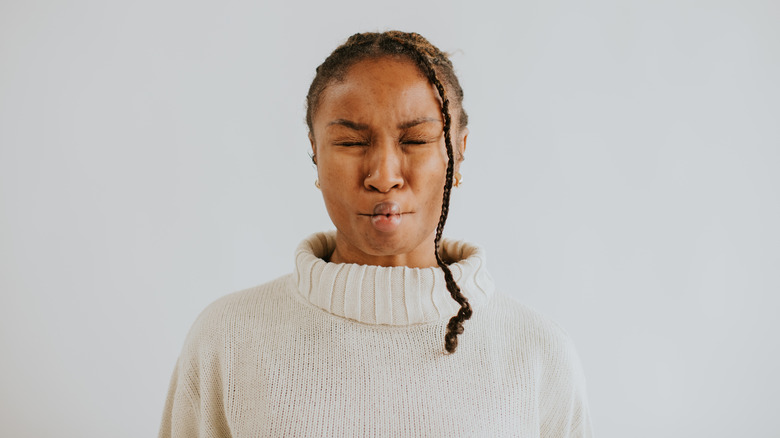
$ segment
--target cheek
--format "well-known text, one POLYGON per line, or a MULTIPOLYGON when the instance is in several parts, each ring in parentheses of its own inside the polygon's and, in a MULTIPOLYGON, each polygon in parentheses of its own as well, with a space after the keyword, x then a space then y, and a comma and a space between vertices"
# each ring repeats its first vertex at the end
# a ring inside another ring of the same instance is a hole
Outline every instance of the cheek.
POLYGON ((354 204, 351 194, 355 192, 354 188, 356 179, 355 175, 343 166, 333 166, 331 160, 323 160, 317 168, 318 177, 324 202, 327 210, 332 217, 341 217, 348 214, 346 210, 349 206, 354 204))
POLYGON ((428 160, 424 163, 419 163, 414 172, 414 180, 413 185, 415 186, 418 199, 424 203, 427 218, 439 218, 442 203, 443 191, 446 173, 446 155, 444 158, 438 157, 434 159, 428 160))
POLYGON ((322 193, 323 199, 328 215, 337 228, 341 228, 345 226, 349 226, 352 210, 349 198, 344 195, 344 191, 335 186, 329 185, 328 186, 322 185, 322 193))
POLYGON ((318 175, 320 182, 332 187, 335 186, 345 186, 352 184, 355 176, 354 171, 348 164, 348 160, 343 159, 339 159, 339 157, 328 156, 323 158, 317 168, 318 175))
POLYGON ((419 156, 415 156, 409 157, 407 163, 410 170, 409 176, 416 182, 421 182, 424 187, 429 190, 434 188, 439 189, 443 187, 446 175, 447 161, 446 151, 437 152, 431 151, 432 152, 419 156))

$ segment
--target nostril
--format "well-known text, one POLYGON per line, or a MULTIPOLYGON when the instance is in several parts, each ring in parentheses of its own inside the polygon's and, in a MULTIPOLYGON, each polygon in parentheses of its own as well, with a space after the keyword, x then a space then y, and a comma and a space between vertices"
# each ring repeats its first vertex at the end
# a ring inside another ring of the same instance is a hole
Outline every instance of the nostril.
POLYGON ((404 180, 400 169, 375 169, 364 174, 363 184, 366 189, 383 193, 387 193, 393 189, 400 189, 404 184, 404 180))

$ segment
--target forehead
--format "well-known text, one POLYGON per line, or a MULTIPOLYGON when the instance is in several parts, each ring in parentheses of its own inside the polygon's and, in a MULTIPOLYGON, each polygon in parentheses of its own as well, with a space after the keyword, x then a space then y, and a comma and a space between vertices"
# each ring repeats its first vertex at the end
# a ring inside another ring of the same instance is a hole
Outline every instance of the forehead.
POLYGON ((402 57, 383 57, 363 60, 352 65, 340 80, 335 80, 323 90, 315 117, 315 125, 319 119, 343 118, 358 119, 387 118, 437 116, 441 110, 439 97, 436 90, 414 62, 402 57))
POLYGON ((410 59, 404 56, 390 56, 386 56, 367 58, 359 61, 348 67, 342 76, 334 81, 335 84, 348 82, 377 81, 390 84, 407 82, 412 81, 429 82, 420 69, 421 68, 410 59))

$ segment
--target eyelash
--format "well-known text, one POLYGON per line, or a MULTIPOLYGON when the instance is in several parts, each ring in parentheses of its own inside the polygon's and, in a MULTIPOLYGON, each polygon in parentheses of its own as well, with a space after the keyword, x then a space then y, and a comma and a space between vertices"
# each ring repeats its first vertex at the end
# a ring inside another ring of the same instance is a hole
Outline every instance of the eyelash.
POLYGON ((429 141, 420 139, 418 140, 402 140, 401 143, 403 145, 421 145, 430 143, 429 141))
MULTIPOLYGON (((334 144, 338 146, 350 147, 361 146, 368 146, 368 143, 364 142, 339 142, 334 144)), ((399 143, 402 145, 422 145, 430 143, 430 141, 424 140, 403 140, 399 143)))
MULTIPOLYGON (((399 144, 403 146, 409 146, 424 145, 434 143, 436 140, 423 136, 412 135, 410 136, 404 136, 399 139, 399 144)), ((349 140, 335 141, 333 145, 345 147, 360 147, 369 146, 371 142, 368 140, 359 140, 361 139, 349 140)))

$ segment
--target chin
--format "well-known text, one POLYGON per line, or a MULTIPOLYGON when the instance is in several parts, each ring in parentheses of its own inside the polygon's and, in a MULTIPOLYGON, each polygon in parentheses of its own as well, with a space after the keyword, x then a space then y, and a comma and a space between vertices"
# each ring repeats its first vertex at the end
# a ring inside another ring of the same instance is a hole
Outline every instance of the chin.
POLYGON ((363 252, 376 256, 393 256, 406 254, 412 251, 417 245, 411 243, 404 235, 407 233, 397 232, 392 233, 383 233, 373 238, 364 239, 363 244, 364 248, 363 252))

